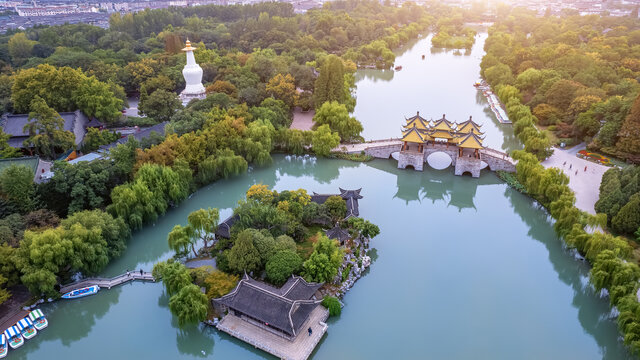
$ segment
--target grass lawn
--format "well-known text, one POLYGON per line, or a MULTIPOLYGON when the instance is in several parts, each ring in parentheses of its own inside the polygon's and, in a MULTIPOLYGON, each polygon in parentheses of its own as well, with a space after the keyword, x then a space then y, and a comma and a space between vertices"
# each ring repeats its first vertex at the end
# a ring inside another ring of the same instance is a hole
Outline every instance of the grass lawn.
POLYGON ((308 259, 313 251, 313 244, 317 241, 318 237, 317 235, 320 231, 321 234, 323 231, 322 227, 318 225, 314 225, 309 228, 308 234, 311 234, 305 240, 297 244, 297 249, 298 253, 304 260, 308 259))

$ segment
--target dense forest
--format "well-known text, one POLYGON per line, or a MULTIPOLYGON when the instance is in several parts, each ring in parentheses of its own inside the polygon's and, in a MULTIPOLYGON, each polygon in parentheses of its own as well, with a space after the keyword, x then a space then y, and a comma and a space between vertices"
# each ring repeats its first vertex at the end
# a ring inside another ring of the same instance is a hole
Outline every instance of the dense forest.
MULTIPOLYGON (((640 91, 637 79, 640 74, 640 23, 635 19, 592 16, 538 17, 523 11, 516 11, 493 28, 490 37, 485 44, 486 55, 481 64, 483 77, 495 88, 502 101, 509 107, 515 107, 522 103, 532 109, 532 116, 523 120, 545 130, 546 137, 529 139, 530 132, 520 136, 528 147, 542 153, 550 144, 563 142, 569 144, 586 141, 589 147, 625 160, 640 162, 640 141, 637 118, 627 118, 631 105, 640 91)), ((515 123, 516 131, 527 125, 515 123)))

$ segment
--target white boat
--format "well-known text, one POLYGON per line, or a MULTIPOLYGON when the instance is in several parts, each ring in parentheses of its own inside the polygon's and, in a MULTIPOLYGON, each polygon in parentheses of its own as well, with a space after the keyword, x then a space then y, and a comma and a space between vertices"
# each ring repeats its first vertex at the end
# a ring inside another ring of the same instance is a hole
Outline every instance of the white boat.
POLYGON ((0 333, 0 358, 4 358, 7 355, 8 351, 8 346, 6 338, 3 332, 1 335, 0 333))
POLYGON ((17 326, 14 325, 5 330, 4 334, 7 339, 9 345, 12 349, 16 349, 24 344, 24 340, 20 333, 20 331, 17 326))
POLYGON ((73 299, 92 295, 96 294, 100 289, 100 287, 96 285, 93 285, 93 286, 77 289, 62 295, 62 298, 67 299, 73 299))
POLYGON ((21 335, 27 340, 32 338, 36 336, 37 335, 37 331, 32 321, 27 317, 25 317, 17 322, 16 324, 21 332, 21 335))
POLYGON ((38 331, 40 331, 48 326, 48 322, 44 315, 40 309, 35 309, 29 313, 29 317, 38 331))

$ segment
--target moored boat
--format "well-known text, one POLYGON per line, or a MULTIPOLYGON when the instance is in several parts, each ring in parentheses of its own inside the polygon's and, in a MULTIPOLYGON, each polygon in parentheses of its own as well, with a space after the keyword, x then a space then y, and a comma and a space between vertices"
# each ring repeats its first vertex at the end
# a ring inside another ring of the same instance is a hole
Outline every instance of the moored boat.
POLYGON ((398 65, 400 66, 396 66, 395 69, 397 71, 398 71, 402 70, 402 66, 398 65))
POLYGON ((67 299, 71 299, 83 297, 96 294, 99 291, 100 287, 96 285, 93 286, 87 287, 86 287, 74 290, 63 295, 62 294, 62 298, 67 299))
POLYGON ((7 354, 8 353, 8 349, 7 340, 3 332, 1 335, 0 333, 0 358, 4 358, 7 354))
POLYGON ((21 331, 21 335, 27 340, 32 338, 37 335, 37 331, 32 322, 28 317, 25 317, 17 322, 16 324, 20 330, 21 331))
POLYGON ((5 330, 4 334, 7 339, 9 345, 12 349, 16 349, 24 344, 24 340, 20 333, 20 331, 17 326, 14 325, 5 330))
POLYGON ((33 323, 36 329, 40 331, 48 326, 48 322, 44 315, 40 309, 35 309, 29 313, 29 317, 33 323))

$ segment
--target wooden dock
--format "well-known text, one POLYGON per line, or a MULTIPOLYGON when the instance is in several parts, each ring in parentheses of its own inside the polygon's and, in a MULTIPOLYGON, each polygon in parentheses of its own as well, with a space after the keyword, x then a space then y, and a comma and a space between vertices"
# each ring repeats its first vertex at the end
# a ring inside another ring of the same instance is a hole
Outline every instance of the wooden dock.
POLYGON ((122 274, 113 278, 91 278, 83 279, 77 282, 62 286, 59 293, 66 293, 81 288, 97 285, 101 288, 105 288, 109 289, 115 286, 123 284, 130 281, 140 280, 141 281, 150 281, 155 282, 154 278, 150 272, 145 272, 141 273, 132 271, 132 272, 122 274))
POLYGON ((281 359, 290 360, 306 360, 312 353, 327 330, 328 326, 325 322, 328 317, 328 310, 319 304, 311 313, 305 324, 301 327, 302 331, 292 342, 284 338, 231 314, 227 314, 217 325, 217 329, 281 359), (308 335, 306 329, 312 328, 312 334, 308 335))

